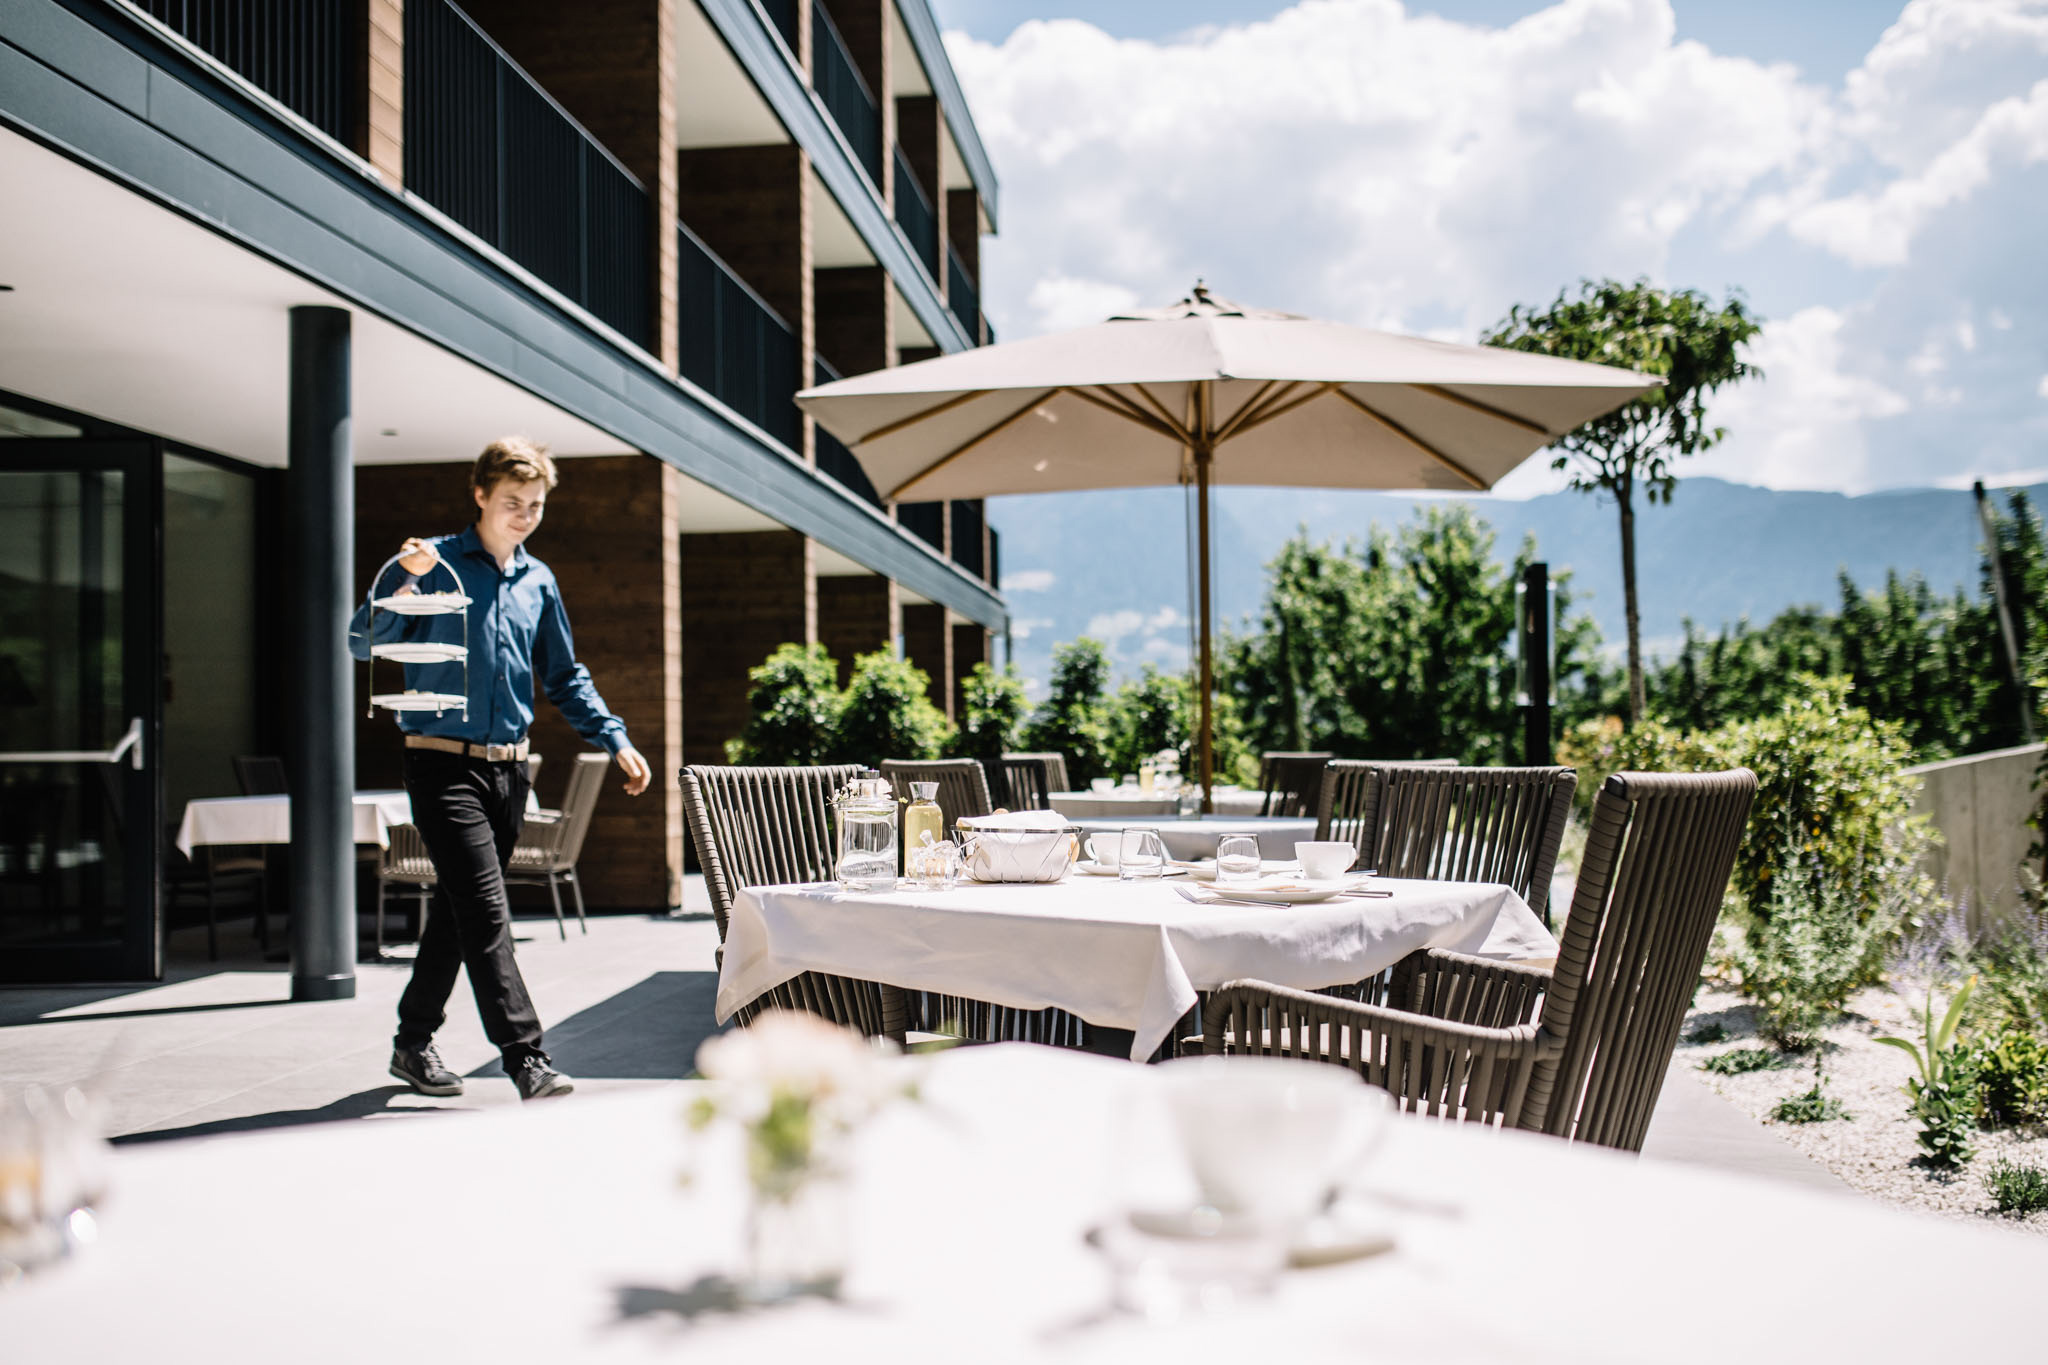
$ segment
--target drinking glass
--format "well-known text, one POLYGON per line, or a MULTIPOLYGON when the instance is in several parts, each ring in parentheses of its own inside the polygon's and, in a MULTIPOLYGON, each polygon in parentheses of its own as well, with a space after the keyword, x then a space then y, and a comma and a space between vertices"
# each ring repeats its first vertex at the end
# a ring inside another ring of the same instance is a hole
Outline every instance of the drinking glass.
POLYGON ((1165 873, 1167 858, 1162 838, 1157 831, 1148 829, 1127 829, 1122 832, 1119 849, 1119 880, 1130 880, 1160 878, 1165 873))
POLYGON ((1222 882, 1236 882, 1253 880, 1259 875, 1261 868, 1261 855, 1258 839, 1251 835, 1229 835, 1219 839, 1217 853, 1217 881, 1222 882))

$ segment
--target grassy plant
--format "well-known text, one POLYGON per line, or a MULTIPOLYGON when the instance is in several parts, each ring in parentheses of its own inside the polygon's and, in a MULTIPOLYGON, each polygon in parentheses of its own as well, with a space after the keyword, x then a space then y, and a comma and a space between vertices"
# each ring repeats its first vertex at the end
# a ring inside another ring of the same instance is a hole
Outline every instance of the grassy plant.
POLYGON ((2012 1215, 2024 1215, 2048 1209, 2048 1171, 2038 1164, 1998 1158, 1985 1173, 1984 1182, 2000 1213, 2012 1215))
POLYGON ((1734 1049, 1711 1057, 1700 1064, 1700 1069, 1719 1075, 1729 1076, 1782 1068, 1790 1064, 1790 1058, 1781 1051, 1771 1048, 1748 1047, 1734 1049))
POLYGON ((1821 1083, 1817 1080, 1810 1090, 1782 1098, 1772 1107, 1771 1116, 1774 1121, 1791 1124, 1802 1124, 1831 1121, 1850 1117, 1839 1100, 1825 1094, 1821 1083))
POLYGON ((1917 1139, 1931 1165, 1954 1168, 1973 1156, 1972 1142, 1978 1110, 1975 1058, 1971 1050, 1956 1043, 1956 1031, 1978 982, 1974 975, 1958 989, 1938 1024, 1934 1016, 1934 989, 1928 988, 1923 1008, 1922 1044, 1890 1035, 1875 1041, 1898 1048, 1913 1058, 1919 1074, 1909 1080, 1906 1090, 1912 1101, 1911 1112, 1922 1124, 1917 1139))

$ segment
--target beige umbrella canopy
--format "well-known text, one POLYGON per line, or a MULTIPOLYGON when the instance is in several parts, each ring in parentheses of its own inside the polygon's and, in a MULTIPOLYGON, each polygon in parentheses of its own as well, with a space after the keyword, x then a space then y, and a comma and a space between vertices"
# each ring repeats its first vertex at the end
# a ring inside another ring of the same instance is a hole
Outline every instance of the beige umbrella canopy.
POLYGON ((1485 491, 1528 456, 1587 421, 1655 388, 1661 381, 1636 372, 1498 348, 1438 342, 1235 305, 1198 286, 1187 300, 1066 332, 989 346, 837 381, 797 394, 798 403, 853 451, 883 498, 908 501, 1192 483, 1199 487, 1200 780, 1206 797, 1211 779, 1212 677, 1208 490, 1213 484, 1485 491))

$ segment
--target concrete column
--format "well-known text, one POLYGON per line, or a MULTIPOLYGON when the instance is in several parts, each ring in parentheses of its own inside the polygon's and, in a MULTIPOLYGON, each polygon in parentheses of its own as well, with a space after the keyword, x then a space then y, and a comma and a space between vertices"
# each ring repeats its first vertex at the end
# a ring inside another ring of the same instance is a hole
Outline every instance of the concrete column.
POLYGON ((782 644, 815 641, 819 614, 808 538, 794 531, 769 531, 681 535, 680 571, 684 762, 724 763, 724 742, 739 735, 746 722, 747 673, 782 644))
POLYGON ((354 997, 357 951, 352 800, 354 788, 350 672, 345 633, 355 600, 350 547, 353 528, 350 314, 342 308, 303 306, 290 309, 289 402, 285 517, 289 558, 288 598, 291 651, 288 772, 291 787, 292 999, 328 1000, 354 997))
POLYGON ((953 639, 947 621, 946 607, 934 604, 912 604, 901 607, 906 658, 929 675, 929 699, 951 719, 955 716, 953 674, 953 639))

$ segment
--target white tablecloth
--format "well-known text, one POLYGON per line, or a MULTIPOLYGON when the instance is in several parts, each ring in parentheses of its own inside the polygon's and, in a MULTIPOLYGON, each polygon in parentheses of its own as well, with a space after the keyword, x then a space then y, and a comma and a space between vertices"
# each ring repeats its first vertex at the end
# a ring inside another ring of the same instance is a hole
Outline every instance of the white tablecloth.
MULTIPOLYGON (((1058 792, 1049 794, 1048 800, 1055 810, 1071 819, 1087 817, 1168 816, 1177 815, 1179 807, 1176 797, 1141 793, 1134 789, 1121 789, 1110 793, 1084 792, 1058 792)), ((1264 807, 1264 794, 1257 790, 1216 789, 1211 800, 1215 815, 1258 816, 1264 807)))
POLYGON ((1255 907, 1191 904, 1174 891, 1178 879, 1131 882, 1073 874, 1061 883, 1035 885, 964 884, 950 891, 845 894, 835 884, 746 888, 734 898, 715 1009, 721 1021, 771 988, 809 969, 1029 1009, 1057 1006, 1101 1027, 1134 1030, 1133 1059, 1149 1058, 1204 991, 1241 976, 1307 989, 1361 981, 1428 946, 1510 960, 1554 957, 1557 943, 1511 888, 1492 884, 1380 879, 1373 885, 1395 892, 1386 899, 1341 898, 1314 905, 1255 907))
MULTIPOLYGON (((290 840, 290 804, 288 795, 193 799, 187 803, 176 840, 177 846, 188 858, 199 845, 289 844, 290 840)), ((353 842, 389 847, 389 828, 411 822, 409 796, 403 790, 355 792, 353 842)))
POLYGON ((856 1162, 854 1263, 843 1306, 818 1303, 742 1316, 623 1315, 622 1307, 739 1267, 744 1178, 727 1146, 704 1150, 686 1187, 685 1086, 592 1096, 481 1115, 397 1117, 122 1149, 98 1246, 0 1294, 0 1352, 11 1365, 202 1358, 216 1365, 339 1365, 379 1359, 535 1365, 575 1362, 894 1361, 1133 1365, 1153 1361, 1373 1361, 1559 1365, 1896 1362, 2036 1360, 2041 1352, 2036 1300, 2048 1276, 2048 1242, 1993 1227, 1908 1215, 1865 1199, 1567 1146, 1552 1139, 1404 1119, 1354 1179, 1391 1221, 1396 1248, 1379 1257, 1287 1275, 1271 1299, 1166 1327, 1107 1314, 1108 1267, 1081 1239, 1110 1207, 1116 1112, 1163 1071, 1018 1045, 955 1051, 933 1061, 918 1105, 900 1107, 869 1127, 856 1162), (1741 1267, 1740 1303, 1714 1308, 1710 1270, 1741 1267), (1880 1289, 1910 1272, 1911 1293, 1880 1289))
POLYGON ((1185 820, 1148 818, 1143 816, 1070 818, 1072 825, 1091 832, 1119 831, 1127 827, 1157 830, 1171 857, 1188 861, 1215 857, 1218 838, 1231 833, 1251 833, 1259 838, 1262 857, 1271 860, 1293 860, 1295 843, 1314 839, 1318 821, 1308 818, 1213 815, 1204 819, 1185 820))

